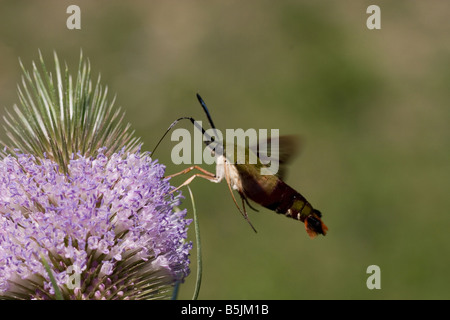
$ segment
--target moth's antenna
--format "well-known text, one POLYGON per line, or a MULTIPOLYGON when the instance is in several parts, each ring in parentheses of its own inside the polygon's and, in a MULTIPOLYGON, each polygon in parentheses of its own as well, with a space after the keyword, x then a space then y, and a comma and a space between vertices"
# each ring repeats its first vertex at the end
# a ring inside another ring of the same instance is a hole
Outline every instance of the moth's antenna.
MULTIPOLYGON (((184 120, 190 120, 192 124, 200 130, 201 130, 203 135, 207 138, 206 144, 209 145, 214 139, 208 135, 201 125, 200 126, 196 120, 191 117, 181 117, 173 122, 166 131, 155 147, 151 153, 152 156, 161 142, 168 133, 179 121, 184 120)), ((209 113, 209 111, 205 103, 199 94, 197 92, 197 98, 199 101, 206 115, 211 126, 214 130, 215 132, 216 128, 209 113)))
MULTIPOLYGON (((215 126, 209 113, 209 111, 206 105, 206 104, 198 93, 196 95, 198 100, 200 103, 207 117, 212 129, 214 130, 214 133, 215 137, 218 137, 217 132, 217 130, 215 126)), ((214 141, 215 141, 214 137, 211 139, 210 137, 209 140, 211 142, 204 142, 208 145, 214 141)))
POLYGON ((197 93, 196 95, 198 100, 203 108, 203 109, 207 116, 208 120, 210 124, 213 129, 217 129, 216 128, 209 113, 209 111, 205 103, 199 94, 197 93))
POLYGON ((154 148, 151 153, 152 157, 157 148, 165 137, 169 132, 179 121, 184 120, 190 120, 192 124, 200 130, 201 130, 203 135, 205 135, 208 139, 212 139, 211 138, 205 131, 202 126, 200 126, 196 120, 191 117, 181 117, 173 122, 166 131, 162 137, 154 148))

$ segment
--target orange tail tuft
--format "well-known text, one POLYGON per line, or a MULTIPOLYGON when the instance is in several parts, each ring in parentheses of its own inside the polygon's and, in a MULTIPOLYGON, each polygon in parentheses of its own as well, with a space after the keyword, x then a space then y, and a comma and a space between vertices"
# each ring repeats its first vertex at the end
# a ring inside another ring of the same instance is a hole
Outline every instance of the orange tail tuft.
POLYGON ((322 221, 319 216, 314 213, 310 215, 304 220, 306 230, 310 238, 314 238, 319 234, 326 235, 328 228, 322 221))

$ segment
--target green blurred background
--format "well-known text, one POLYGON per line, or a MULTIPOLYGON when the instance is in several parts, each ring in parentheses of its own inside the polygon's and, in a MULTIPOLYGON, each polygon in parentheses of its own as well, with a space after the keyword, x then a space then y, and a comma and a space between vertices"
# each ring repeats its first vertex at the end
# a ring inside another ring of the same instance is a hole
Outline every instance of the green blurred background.
MULTIPOLYGON (((126 119, 143 139, 145 150, 151 150, 172 121, 184 115, 206 120, 194 96, 198 91, 207 103, 218 128, 277 128, 283 134, 300 134, 305 142, 302 154, 292 164, 287 181, 320 210, 329 229, 328 236, 309 239, 302 224, 264 209, 248 213, 259 233, 254 233, 236 210, 224 182, 218 185, 197 179, 191 184, 198 210, 203 248, 203 280, 199 299, 449 299, 450 155, 450 41, 449 2, 439 1, 278 1, 86 1, 11 1, 0 1, 0 112, 18 102, 16 86, 21 76, 18 56, 29 69, 32 60, 37 60, 39 48, 50 63, 53 50, 75 71, 81 50, 90 59, 94 75, 101 73, 102 81, 117 98, 116 104, 127 110, 126 119), (381 6, 381 30, 366 29, 367 8, 371 3, 381 6), (75 3, 81 7, 81 30, 68 30, 66 7, 75 3), (366 268, 373 264, 381 267, 381 290, 368 290, 366 268)), ((167 138, 156 155, 171 174, 186 167, 171 164, 170 153, 174 143, 167 138)), ((192 273, 181 287, 179 297, 188 300, 193 294, 196 268, 194 247, 192 254, 192 273)), ((189 197, 186 190, 185 206, 192 215, 189 197)), ((191 129, 189 122, 179 126, 191 129)))

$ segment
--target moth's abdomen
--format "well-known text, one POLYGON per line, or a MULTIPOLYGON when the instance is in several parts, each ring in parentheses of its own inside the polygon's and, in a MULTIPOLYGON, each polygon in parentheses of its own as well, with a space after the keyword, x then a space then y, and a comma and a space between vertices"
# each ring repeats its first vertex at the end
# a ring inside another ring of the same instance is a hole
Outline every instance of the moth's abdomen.
POLYGON ((243 180, 244 192, 245 196, 265 207, 280 214, 284 214, 288 217, 304 222, 307 233, 312 238, 319 234, 325 235, 328 229, 321 219, 321 214, 319 210, 314 209, 310 203, 297 191, 279 179, 274 176, 268 176, 264 179, 259 181, 243 180))

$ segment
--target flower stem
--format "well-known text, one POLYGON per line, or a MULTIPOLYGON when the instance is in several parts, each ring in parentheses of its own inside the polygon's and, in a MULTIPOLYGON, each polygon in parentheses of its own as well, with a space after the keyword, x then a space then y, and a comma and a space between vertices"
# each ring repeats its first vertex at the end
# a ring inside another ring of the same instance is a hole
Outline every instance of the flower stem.
POLYGON ((53 287, 55 291, 56 300, 64 300, 61 292, 54 277, 50 267, 43 254, 42 253, 40 254, 41 260, 49 276, 53 287))
POLYGON ((194 224, 196 240, 197 254, 197 279, 194 293, 192 299, 193 300, 197 300, 199 293, 201 284, 202 274, 202 259, 201 248, 200 233, 198 220, 194 198, 191 190, 188 185, 187 187, 191 198, 193 208, 194 224))

